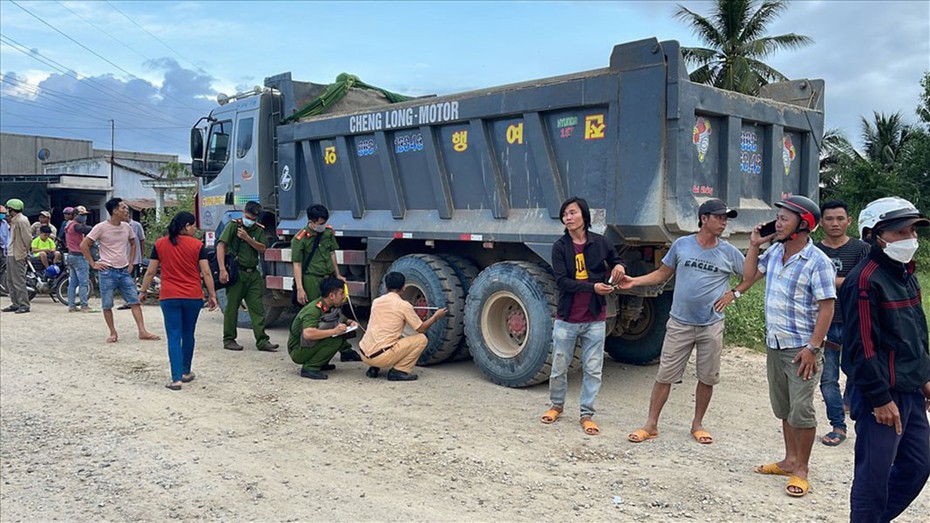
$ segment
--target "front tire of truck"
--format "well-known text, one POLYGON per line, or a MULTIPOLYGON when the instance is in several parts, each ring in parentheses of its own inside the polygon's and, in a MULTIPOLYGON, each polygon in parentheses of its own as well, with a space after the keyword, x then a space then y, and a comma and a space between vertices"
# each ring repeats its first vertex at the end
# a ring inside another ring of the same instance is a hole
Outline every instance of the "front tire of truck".
POLYGON ((670 313, 672 298, 672 292, 666 292, 654 298, 644 298, 642 311, 638 319, 633 321, 620 336, 607 336, 605 344, 606 350, 611 358, 617 362, 636 365, 650 365, 658 362, 664 340, 666 328, 670 313))
MULTIPOLYGON (((387 272, 399 272, 405 276, 406 284, 401 296, 416 307, 448 307, 448 314, 433 325, 427 332, 429 341, 418 361, 418 365, 431 365, 447 360, 455 351, 462 339, 463 331, 463 313, 464 295, 460 281, 448 263, 436 255, 422 254, 412 254, 400 258, 391 265, 387 272)), ((433 311, 420 309, 416 313, 424 320, 431 315, 433 311)), ((381 287, 382 295, 386 291, 383 281, 381 287)))
POLYGON ((535 264, 527 262, 499 262, 483 270, 474 281, 466 300, 465 331, 475 363, 492 382, 510 387, 526 387, 548 380, 551 368, 551 349, 553 318, 558 294, 554 278, 535 264))

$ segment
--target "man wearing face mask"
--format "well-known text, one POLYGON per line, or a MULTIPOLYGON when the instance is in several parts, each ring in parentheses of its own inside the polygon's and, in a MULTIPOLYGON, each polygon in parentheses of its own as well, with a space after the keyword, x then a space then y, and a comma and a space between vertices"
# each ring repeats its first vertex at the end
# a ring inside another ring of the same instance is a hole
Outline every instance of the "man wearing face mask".
MULTIPOLYGON (((292 262, 294 275, 302 275, 295 278, 296 301, 302 306, 315 301, 321 296, 320 285, 323 279, 332 276, 340 280, 345 284, 346 280, 340 273, 335 253, 339 248, 333 229, 327 223, 330 214, 324 205, 314 204, 307 208, 308 225, 296 234, 291 243, 292 262)), ((362 361, 358 353, 350 348, 345 348, 340 351, 340 362, 362 361)), ((327 364, 325 370, 330 370, 330 364, 327 364)))
POLYGON ((74 210, 74 219, 70 221, 63 227, 66 247, 68 251, 67 258, 67 265, 69 272, 68 307, 70 312, 77 312, 76 294, 80 296, 81 312, 92 312, 88 302, 89 284, 89 264, 82 254, 80 246, 86 234, 92 231, 92 227, 86 224, 89 213, 84 206, 77 206, 74 210))
POLYGON ((263 279, 258 267, 260 254, 265 252, 267 247, 264 243, 264 227, 256 222, 263 209, 258 202, 250 201, 244 207, 241 223, 234 221, 227 224, 217 242, 216 250, 220 280, 223 284, 229 281, 229 275, 225 268, 225 256, 230 255, 235 256, 238 269, 238 280, 226 288, 227 304, 224 312, 223 347, 228 350, 241 351, 244 347, 236 342, 238 313, 241 302, 245 301, 251 321, 257 349, 264 352, 277 352, 279 345, 272 343, 265 331, 263 298, 264 286, 263 279))
POLYGON ((927 318, 921 306, 921 294, 912 258, 918 247, 917 227, 930 226, 930 221, 908 201, 897 197, 874 200, 859 215, 860 234, 872 244, 870 254, 850 272, 840 290, 844 324, 844 340, 849 340, 849 364, 843 366, 855 386, 850 390, 851 417, 856 420, 855 471, 850 496, 851 522, 891 521, 902 513, 920 493, 930 476, 930 429, 926 413, 930 408, 930 355, 928 351, 927 318))

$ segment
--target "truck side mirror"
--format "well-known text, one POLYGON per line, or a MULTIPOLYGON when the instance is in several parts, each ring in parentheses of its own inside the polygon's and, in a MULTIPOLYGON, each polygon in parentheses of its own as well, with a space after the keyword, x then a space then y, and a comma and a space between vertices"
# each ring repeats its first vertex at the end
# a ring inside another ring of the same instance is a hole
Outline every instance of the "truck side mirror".
POLYGON ((190 144, 190 152, 192 160, 202 159, 204 155, 203 148, 204 150, 204 139, 202 129, 195 127, 191 129, 190 136, 191 137, 190 144))
POLYGON ((192 159, 191 170, 192 174, 196 177, 200 177, 204 176, 204 163, 202 159, 192 159))

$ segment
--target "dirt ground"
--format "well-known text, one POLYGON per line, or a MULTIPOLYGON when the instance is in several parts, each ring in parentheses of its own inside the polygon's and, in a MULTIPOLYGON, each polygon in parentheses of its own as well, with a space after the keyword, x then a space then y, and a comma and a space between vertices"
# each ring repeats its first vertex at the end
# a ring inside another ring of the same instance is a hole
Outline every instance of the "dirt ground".
MULTIPOLYGON (((567 415, 550 427, 537 421, 547 405, 546 385, 515 390, 491 384, 470 361, 419 369, 420 381, 405 384, 365 378, 362 363, 339 363, 326 382, 302 379, 284 351, 274 354, 256 352, 250 331, 239 330, 246 351, 233 353, 221 349, 221 314, 203 311, 193 366, 198 378, 178 393, 163 388, 169 377, 165 342, 138 342, 129 311, 115 311, 121 342, 108 346, 102 314, 67 314, 65 307, 40 296, 29 315, 0 314, 0 520, 7 521, 89 520, 368 521, 608 521, 847 521, 855 436, 836 449, 815 442, 812 460, 812 494, 797 500, 784 495, 784 478, 753 474, 752 466, 781 458, 781 426, 769 411, 763 355, 732 346, 725 351, 722 376, 705 423, 718 442, 699 446, 688 434, 695 378, 689 373, 674 390, 662 418, 660 439, 636 445, 624 437, 644 420, 655 367, 630 367, 607 360, 598 406, 601 436, 584 436, 576 420, 580 374, 571 377, 567 415)), ((928 522, 930 489, 926 489, 898 522, 928 522)), ((145 318, 151 331, 165 335, 159 308, 146 305, 145 318)), ((273 342, 286 343, 285 327, 270 329, 273 342)), ((828 428, 820 405, 820 434, 828 428)))

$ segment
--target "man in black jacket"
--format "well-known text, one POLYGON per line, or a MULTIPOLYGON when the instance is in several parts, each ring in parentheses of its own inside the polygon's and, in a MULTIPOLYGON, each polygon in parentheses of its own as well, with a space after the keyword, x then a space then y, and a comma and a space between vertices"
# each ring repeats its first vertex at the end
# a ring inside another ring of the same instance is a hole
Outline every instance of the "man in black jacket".
POLYGON ((930 429, 926 413, 930 406, 930 359, 926 316, 921 307, 920 291, 912 259, 918 245, 916 227, 930 225, 930 221, 909 202, 892 196, 873 201, 859 215, 861 237, 868 237, 872 247, 869 255, 850 272, 841 288, 841 305, 843 310, 844 338, 849 344, 849 376, 854 386, 851 391, 851 415, 856 421, 855 472, 850 499, 852 522, 887 522, 901 514, 919 494, 930 475, 930 429))
POLYGON ((574 197, 562 203, 560 215, 566 233, 553 244, 551 256, 553 271, 560 294, 553 329, 553 358, 549 384, 551 407, 542 417, 542 423, 553 423, 562 414, 567 388, 567 374, 577 340, 581 342, 583 373, 581 396, 581 425, 587 435, 599 434, 599 429, 592 419, 595 400, 600 387, 606 332, 606 295, 612 293, 626 272, 615 249, 603 236, 589 231, 591 224, 590 210, 585 199, 574 197))

